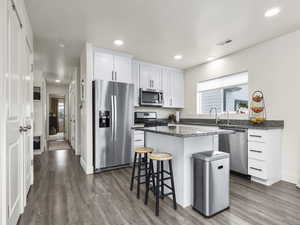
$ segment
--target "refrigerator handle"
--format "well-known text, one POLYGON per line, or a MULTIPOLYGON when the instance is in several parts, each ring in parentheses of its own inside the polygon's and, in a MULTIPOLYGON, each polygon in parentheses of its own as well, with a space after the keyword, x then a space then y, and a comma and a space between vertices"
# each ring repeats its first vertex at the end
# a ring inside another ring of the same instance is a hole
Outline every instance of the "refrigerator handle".
POLYGON ((112 133, 111 137, 114 138, 114 134, 115 120, 114 116, 115 116, 114 100, 114 96, 111 96, 111 122, 112 120, 111 124, 112 123, 111 127, 111 131, 112 133))
POLYGON ((118 120, 117 115, 117 99, 115 95, 114 98, 114 139, 115 139, 117 135, 116 136, 117 128, 117 118, 118 120))

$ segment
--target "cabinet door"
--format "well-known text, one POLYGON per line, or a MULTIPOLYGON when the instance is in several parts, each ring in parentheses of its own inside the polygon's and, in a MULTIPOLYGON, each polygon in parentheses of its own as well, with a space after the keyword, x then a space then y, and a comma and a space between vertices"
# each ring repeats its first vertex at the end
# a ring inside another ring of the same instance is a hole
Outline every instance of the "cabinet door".
POLYGON ((164 96, 164 103, 163 107, 169 108, 172 107, 172 94, 173 76, 172 71, 169 69, 165 68, 164 70, 163 68, 162 79, 162 88, 164 96))
POLYGON ((133 60, 132 67, 132 72, 134 87, 134 106, 139 106, 139 78, 140 64, 138 62, 134 61, 133 60))
POLYGON ((114 56, 114 66, 115 76, 115 80, 119 82, 132 83, 132 59, 128 57, 124 56, 114 56))
POLYGON ((94 55, 94 80, 98 79, 102 80, 111 81, 113 80, 114 60, 114 56, 110 54, 106 53, 99 52, 95 52, 94 55))
POLYGON ((140 64, 140 88, 147 89, 152 89, 151 86, 151 80, 150 82, 151 76, 151 66, 147 64, 142 64, 144 63, 140 64))
POLYGON ((154 89, 158 90, 162 90, 162 68, 159 66, 152 66, 151 69, 150 78, 151 88, 154 89))
POLYGON ((155 65, 149 64, 143 64, 143 62, 140 66, 140 87, 146 89, 153 89, 162 90, 162 81, 161 79, 162 71, 161 67, 155 65))
POLYGON ((179 71, 176 71, 173 75, 174 82, 173 89, 173 104, 172 106, 176 108, 184 108, 184 76, 183 72, 179 71))

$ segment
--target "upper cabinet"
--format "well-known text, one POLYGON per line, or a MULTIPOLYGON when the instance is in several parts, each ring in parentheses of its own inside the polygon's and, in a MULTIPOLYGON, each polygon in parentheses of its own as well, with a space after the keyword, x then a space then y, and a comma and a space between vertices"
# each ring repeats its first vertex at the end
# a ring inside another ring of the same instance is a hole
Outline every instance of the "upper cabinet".
POLYGON ((140 63, 140 88, 146 89, 161 90, 162 90, 162 69, 160 66, 146 63, 140 63))
POLYGON ((133 59, 132 66, 132 75, 134 86, 134 106, 139 106, 139 86, 140 88, 139 81, 140 81, 139 76, 140 70, 140 66, 139 62, 138 62, 134 60, 133 59))
POLYGON ((112 51, 104 50, 100 49, 96 49, 94 52, 94 74, 93 78, 94 80, 99 79, 109 81, 123 82, 128 83, 132 83, 132 57, 130 56, 125 55, 116 53, 112 51))
POLYGON ((184 75, 182 71, 180 70, 175 69, 171 68, 163 68, 162 77, 162 88, 164 95, 164 103, 163 107, 170 108, 184 108, 184 75))

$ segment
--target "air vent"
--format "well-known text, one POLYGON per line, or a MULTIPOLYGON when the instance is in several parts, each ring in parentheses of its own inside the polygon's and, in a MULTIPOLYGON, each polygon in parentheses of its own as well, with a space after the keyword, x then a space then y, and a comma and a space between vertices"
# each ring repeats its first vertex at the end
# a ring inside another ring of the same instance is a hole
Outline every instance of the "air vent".
POLYGON ((231 43, 233 41, 231 39, 227 39, 227 40, 221 42, 216 45, 220 46, 223 46, 231 43))

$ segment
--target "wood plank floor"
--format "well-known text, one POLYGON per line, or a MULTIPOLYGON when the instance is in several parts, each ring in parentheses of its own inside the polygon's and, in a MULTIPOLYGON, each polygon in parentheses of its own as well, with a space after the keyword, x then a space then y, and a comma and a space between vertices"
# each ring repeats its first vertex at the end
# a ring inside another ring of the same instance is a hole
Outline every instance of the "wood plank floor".
POLYGON ((71 150, 60 150, 47 152, 40 156, 35 156, 35 181, 28 197, 28 204, 23 215, 19 221, 19 225, 202 225, 258 225, 262 224, 273 225, 300 225, 300 191, 293 185, 282 181, 268 188, 237 176, 231 176, 231 205, 230 209, 209 219, 203 217, 189 207, 184 209, 179 207, 177 211, 173 210, 171 201, 167 199, 161 202, 161 209, 159 218, 154 216, 154 200, 151 194, 148 207, 143 204, 143 197, 138 201, 134 192, 129 192, 130 169, 121 169, 94 175, 86 176, 80 166, 78 159, 71 150))

